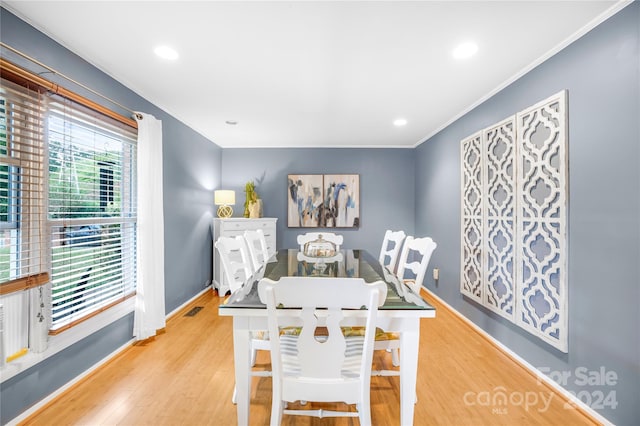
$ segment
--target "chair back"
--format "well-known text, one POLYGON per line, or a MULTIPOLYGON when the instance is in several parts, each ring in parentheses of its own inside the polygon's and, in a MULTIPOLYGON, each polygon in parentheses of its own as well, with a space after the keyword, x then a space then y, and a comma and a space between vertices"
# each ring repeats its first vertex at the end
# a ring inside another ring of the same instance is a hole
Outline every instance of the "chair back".
POLYGON ((404 243, 398 266, 397 275, 400 281, 404 281, 415 293, 420 294, 420 290, 422 286, 431 256, 437 245, 430 237, 416 238, 411 236, 407 236, 404 243), (414 278, 405 278, 407 269, 413 273, 414 278))
POLYGON ((336 251, 340 250, 340 247, 343 243, 343 236, 341 235, 329 232, 310 232, 303 234, 299 234, 297 237, 297 242, 299 246, 300 251, 303 251, 306 243, 317 240, 320 236, 326 241, 333 243, 336 247, 336 251))
POLYGON ((261 228, 256 230, 248 230, 244 231, 244 237, 246 241, 250 258, 251 260, 253 272, 256 272, 259 268, 267 263, 269 259, 269 255, 267 247, 266 239, 261 228))
POLYGON ((388 267, 390 271, 395 272, 397 260, 401 250, 403 242, 406 236, 405 232, 401 230, 397 231, 386 230, 380 252, 379 257, 379 262, 384 266, 388 267))
POLYGON ((239 235, 235 237, 220 237, 214 244, 220 255, 220 258, 224 273, 227 278, 230 290, 233 293, 239 289, 252 278, 253 270, 252 272, 251 262, 245 240, 243 236, 239 235))
POLYGON ((349 404, 361 402, 365 394, 367 407, 368 401, 377 310, 385 301, 387 288, 383 280, 369 285, 361 278, 283 277, 277 283, 264 277, 258 284, 260 300, 267 305, 269 332, 272 343, 273 401, 343 401, 349 404), (339 324, 344 316, 344 309, 358 309, 367 308, 365 332, 363 336, 345 338, 339 324), (293 336, 280 333, 281 327, 302 326, 299 336, 293 336), (318 337, 315 330, 319 327, 327 327, 327 336, 318 337), (283 309, 279 308, 302 308, 298 309, 283 309))

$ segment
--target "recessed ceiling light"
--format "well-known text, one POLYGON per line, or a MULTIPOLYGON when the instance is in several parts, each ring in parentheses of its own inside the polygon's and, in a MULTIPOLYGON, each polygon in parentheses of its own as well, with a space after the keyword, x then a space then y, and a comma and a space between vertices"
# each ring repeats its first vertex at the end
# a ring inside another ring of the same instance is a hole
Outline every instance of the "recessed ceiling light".
POLYGON ((168 46, 159 46, 154 49, 154 53, 158 56, 164 59, 171 60, 176 60, 179 56, 177 52, 175 50, 168 46))
POLYGON ((407 124, 407 120, 405 119, 397 119, 393 121, 394 126, 399 126, 397 127, 403 126, 407 124))
POLYGON ((462 59, 470 57, 474 55, 478 50, 478 45, 473 42, 466 42, 460 44, 453 50, 453 54, 454 58, 458 59, 462 59))

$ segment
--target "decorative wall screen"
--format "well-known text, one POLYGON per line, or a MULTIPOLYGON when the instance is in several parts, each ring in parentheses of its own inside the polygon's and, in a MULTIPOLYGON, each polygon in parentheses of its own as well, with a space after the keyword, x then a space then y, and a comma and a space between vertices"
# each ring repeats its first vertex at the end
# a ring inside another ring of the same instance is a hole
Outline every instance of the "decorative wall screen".
POLYGON ((562 351, 567 353, 567 239, 566 235, 568 158, 567 153, 567 91, 563 91, 507 119, 461 141, 462 218, 461 225, 461 293, 504 317, 562 351))

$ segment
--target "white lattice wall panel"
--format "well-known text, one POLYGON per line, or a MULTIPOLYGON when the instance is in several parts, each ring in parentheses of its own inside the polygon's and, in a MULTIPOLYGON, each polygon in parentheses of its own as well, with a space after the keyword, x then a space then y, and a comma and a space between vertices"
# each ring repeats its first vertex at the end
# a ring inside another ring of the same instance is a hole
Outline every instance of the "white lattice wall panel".
POLYGON ((461 170, 462 193, 461 252, 461 293, 481 303, 483 298, 482 251, 483 234, 482 219, 482 146, 481 132, 462 141, 461 148, 462 165, 461 170))
POLYGON ((566 234, 567 198, 567 140, 566 91, 563 91, 509 118, 461 141, 462 212, 461 225, 461 293, 511 321, 562 351, 567 352, 567 238, 566 234))
POLYGON ((483 131, 484 155, 483 169, 484 177, 483 199, 484 203, 483 225, 486 237, 484 241, 484 270, 485 276, 484 306, 513 321, 515 311, 514 284, 515 266, 514 258, 515 252, 515 197, 516 193, 515 182, 515 167, 516 145, 515 118, 513 117, 483 131))
POLYGON ((567 352, 567 247, 566 228, 567 206, 567 141, 566 92, 562 92, 522 112, 517 115, 519 154, 518 178, 520 182, 518 193, 518 210, 520 218, 518 229, 519 252, 518 269, 521 279, 517 309, 517 324, 563 351, 567 352))

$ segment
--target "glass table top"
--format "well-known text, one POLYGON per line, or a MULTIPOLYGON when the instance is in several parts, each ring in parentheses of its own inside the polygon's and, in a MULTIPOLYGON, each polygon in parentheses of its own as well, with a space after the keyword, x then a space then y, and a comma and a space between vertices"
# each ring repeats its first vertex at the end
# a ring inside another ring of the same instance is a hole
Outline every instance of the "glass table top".
MULTIPOLYGON (((277 282, 281 277, 288 276, 348 277, 362 278, 369 283, 381 280, 387 284, 387 296, 381 310, 431 310, 435 309, 417 294, 399 280, 373 256, 365 250, 345 249, 339 251, 335 256, 318 258, 308 257, 297 249, 283 249, 278 251, 262 269, 258 271, 257 278, 265 277, 277 282)), ((255 281, 232 294, 220 305, 220 309, 231 308, 266 308, 260 301, 257 290, 258 278, 255 281)))

